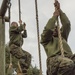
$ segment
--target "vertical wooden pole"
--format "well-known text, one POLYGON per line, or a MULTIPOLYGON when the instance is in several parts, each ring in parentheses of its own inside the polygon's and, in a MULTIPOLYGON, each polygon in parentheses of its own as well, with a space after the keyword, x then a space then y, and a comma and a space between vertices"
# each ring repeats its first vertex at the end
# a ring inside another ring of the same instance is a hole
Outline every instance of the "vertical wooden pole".
POLYGON ((8 0, 3 0, 0 11, 0 16, 4 17, 6 13, 8 7, 7 3, 8 5, 8 0))
POLYGON ((0 16, 0 75, 5 75, 5 26, 4 22, 0 16))

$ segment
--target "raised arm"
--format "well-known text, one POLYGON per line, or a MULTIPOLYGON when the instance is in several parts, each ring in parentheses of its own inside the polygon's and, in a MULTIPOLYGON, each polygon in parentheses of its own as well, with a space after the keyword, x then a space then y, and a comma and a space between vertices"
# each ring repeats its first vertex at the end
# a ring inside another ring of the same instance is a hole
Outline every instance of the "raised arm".
POLYGON ((53 32, 55 26, 56 18, 54 15, 51 19, 50 18, 46 25, 44 29, 42 34, 41 35, 41 43, 42 45, 46 45, 48 42, 52 40, 52 36, 53 32))
POLYGON ((71 29, 70 26, 70 22, 68 18, 65 13, 63 13, 60 9, 60 18, 62 25, 61 31, 62 33, 62 37, 65 38, 66 42, 68 37, 68 36, 71 29))
POLYGON ((67 41, 68 36, 71 28, 70 27, 70 22, 68 18, 65 13, 64 14, 60 8, 60 4, 57 0, 54 4, 56 10, 58 10, 60 14, 60 19, 62 24, 61 33, 62 37, 67 41))
POLYGON ((19 21, 20 27, 17 28, 21 31, 24 31, 26 27, 26 24, 24 22, 22 25, 22 20, 19 21))
POLYGON ((22 32, 22 37, 25 38, 27 37, 27 31, 25 29, 23 33, 22 32))
POLYGON ((22 36, 24 38, 28 37, 27 36, 26 25, 27 24, 23 23, 24 26, 22 36))

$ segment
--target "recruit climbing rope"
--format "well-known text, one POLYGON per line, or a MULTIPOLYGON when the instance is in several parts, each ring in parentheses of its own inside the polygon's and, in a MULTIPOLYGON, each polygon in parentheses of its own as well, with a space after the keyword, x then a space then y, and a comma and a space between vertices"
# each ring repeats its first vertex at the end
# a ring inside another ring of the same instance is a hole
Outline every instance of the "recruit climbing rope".
MULTIPOLYGON (((61 34, 60 30, 59 19, 59 15, 57 18, 57 25, 58 31, 59 43, 60 48, 61 52, 61 56, 64 57, 64 51, 63 47, 61 34)), ((55 0, 55 3, 59 1, 55 0)), ((54 9, 57 10, 57 8, 54 9)))
MULTIPOLYGON (((11 0, 8 0, 8 15, 9 15, 9 28, 11 24, 11 20, 10 19, 11 19, 11 0)), ((9 69, 12 68, 12 55, 10 54, 10 64, 9 64, 9 69)), ((18 60, 18 67, 19 67, 19 70, 22 73, 22 69, 21 68, 18 60)), ((21 18, 21 16, 19 18, 21 18)), ((20 8, 20 6, 19 7, 20 8)), ((20 2, 20 1, 19 2, 20 2)), ((19 3, 20 4, 20 3, 19 3)), ((9 37, 10 38, 10 37, 9 37)))
POLYGON ((38 46, 39 58, 40 70, 40 75, 42 75, 42 70, 41 59, 41 55, 40 44, 39 31, 39 24, 38 13, 37 0, 35 0, 35 6, 36 14, 36 18, 37 30, 37 34, 38 42, 38 46))

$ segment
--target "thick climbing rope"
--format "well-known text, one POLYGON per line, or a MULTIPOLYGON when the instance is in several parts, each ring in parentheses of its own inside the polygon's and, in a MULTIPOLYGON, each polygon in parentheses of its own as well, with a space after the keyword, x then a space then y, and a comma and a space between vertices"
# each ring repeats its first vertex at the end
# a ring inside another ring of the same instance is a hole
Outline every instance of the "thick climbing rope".
MULTIPOLYGON (((61 56, 64 57, 64 51, 63 47, 61 34, 59 22, 59 15, 57 18, 57 23, 58 33, 59 41, 59 45, 61 52, 61 56)), ((57 0, 54 1, 57 2, 57 0)), ((55 9, 56 9, 56 8, 55 7, 55 9)))
POLYGON ((36 20, 37 28, 37 32, 38 44, 38 49, 39 55, 39 59, 40 71, 40 75, 42 75, 42 68, 41 59, 41 55, 40 44, 39 31, 39 24, 38 13, 37 0, 35 0, 35 4, 36 16, 36 20))
POLYGON ((57 18, 57 25, 58 31, 59 43, 60 48, 61 52, 61 56, 64 57, 64 51, 63 47, 61 34, 60 29, 59 20, 57 18))

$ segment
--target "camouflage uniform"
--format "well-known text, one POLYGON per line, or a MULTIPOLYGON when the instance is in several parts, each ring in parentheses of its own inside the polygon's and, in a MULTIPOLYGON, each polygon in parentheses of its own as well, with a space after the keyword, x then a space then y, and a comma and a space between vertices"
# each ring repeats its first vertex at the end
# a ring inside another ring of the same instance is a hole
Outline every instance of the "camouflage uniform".
POLYGON ((10 53, 18 59, 19 59, 20 64, 22 71, 24 75, 27 75, 27 71, 30 65, 31 61, 31 54, 25 51, 21 48, 23 43, 23 38, 26 38, 27 36, 26 30, 23 30, 24 29, 24 25, 20 25, 19 27, 16 27, 12 25, 10 28, 9 32, 10 36, 10 41, 9 45, 10 49, 10 53), (23 33, 21 32, 23 31, 23 33))
POLYGON ((69 58, 73 55, 71 50, 68 44, 67 45, 67 40, 70 30, 70 22, 65 14, 65 12, 64 14, 61 10, 60 12, 60 17, 62 25, 61 30, 62 41, 64 50, 64 53, 65 57, 63 57, 65 58, 61 57, 61 51, 59 47, 58 41, 58 37, 54 37, 53 34, 54 29, 55 27, 55 23, 57 19, 58 18, 54 16, 50 19, 49 20, 43 31, 43 33, 41 35, 41 43, 44 47, 45 51, 47 55, 47 75, 71 75, 72 71, 74 68, 74 62, 69 58))

